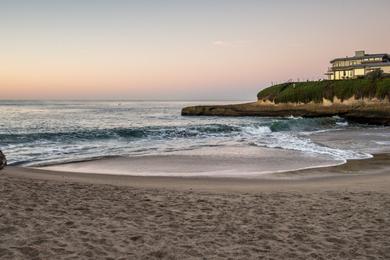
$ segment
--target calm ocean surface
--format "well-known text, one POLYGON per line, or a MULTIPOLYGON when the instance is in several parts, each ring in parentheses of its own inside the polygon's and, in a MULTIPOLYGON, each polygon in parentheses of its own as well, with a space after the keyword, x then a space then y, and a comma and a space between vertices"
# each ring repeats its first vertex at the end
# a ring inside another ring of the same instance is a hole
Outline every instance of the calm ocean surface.
MULTIPOLYGON (((210 147, 265 147, 299 151, 315 156, 323 156, 337 160, 367 158, 371 155, 361 147, 366 145, 352 142, 342 147, 335 145, 317 144, 310 137, 321 132, 356 131, 367 133, 378 128, 353 124, 349 124, 343 119, 337 117, 308 119, 298 118, 269 118, 249 117, 243 118, 223 117, 182 117, 180 113, 183 106, 202 104, 213 104, 217 102, 141 102, 119 101, 0 101, 0 147, 7 155, 10 164, 28 166, 40 166, 112 156, 131 156, 163 154, 174 151, 178 152, 210 147)), ((375 143, 371 143, 371 148, 378 146, 385 148, 390 147, 390 128, 382 128, 380 136, 376 136, 375 143)))

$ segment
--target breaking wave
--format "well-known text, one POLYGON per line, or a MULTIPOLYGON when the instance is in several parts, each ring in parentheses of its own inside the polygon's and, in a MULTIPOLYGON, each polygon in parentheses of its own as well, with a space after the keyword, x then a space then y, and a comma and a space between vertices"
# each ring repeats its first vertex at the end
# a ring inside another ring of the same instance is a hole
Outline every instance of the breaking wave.
POLYGON ((233 118, 199 117, 184 118, 177 114, 181 105, 159 104, 154 107, 146 106, 142 103, 136 105, 132 103, 124 107, 113 103, 71 104, 36 104, 32 102, 16 106, 12 102, 4 104, 4 111, 8 108, 19 112, 15 112, 10 119, 0 118, 0 148, 12 155, 8 158, 11 164, 24 165, 41 165, 107 156, 118 155, 132 155, 158 153, 210 147, 237 146, 254 146, 294 150, 310 154, 329 157, 339 160, 367 158, 371 155, 344 149, 336 149, 314 143, 310 138, 310 133, 351 127, 346 121, 338 117, 320 118, 302 118, 298 117, 278 118, 233 118))
POLYGON ((18 134, 0 134, 1 143, 12 144, 16 144, 34 142, 40 142, 44 141, 51 142, 61 142, 82 141, 112 139, 121 139, 130 140, 155 137, 156 138, 176 138, 203 137, 211 135, 225 134, 240 131, 240 127, 218 124, 210 124, 208 125, 204 125, 184 127, 150 127, 128 128, 97 129, 63 132, 50 132, 18 134))

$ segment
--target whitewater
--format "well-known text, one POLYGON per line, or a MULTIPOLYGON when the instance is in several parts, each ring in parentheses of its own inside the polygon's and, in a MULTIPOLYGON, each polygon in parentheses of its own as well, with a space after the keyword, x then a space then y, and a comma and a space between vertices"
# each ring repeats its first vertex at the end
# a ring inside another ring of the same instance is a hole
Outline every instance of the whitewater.
POLYGON ((5 152, 11 165, 36 167, 91 160, 119 156, 129 158, 144 156, 160 156, 172 154, 196 154, 207 149, 215 154, 236 149, 240 151, 240 157, 256 154, 257 148, 260 154, 264 154, 264 149, 293 152, 312 158, 320 158, 338 164, 347 160, 370 158, 373 152, 389 150, 390 144, 390 132, 388 127, 377 127, 355 124, 338 117, 318 118, 296 118, 292 117, 280 118, 238 117, 183 117, 180 113, 182 107, 198 104, 208 104, 208 102, 171 102, 99 101, 0 101, 0 149, 5 152), (349 142, 341 144, 331 138, 345 132, 356 134, 350 136, 349 142), (353 138, 357 135, 365 134, 365 138, 353 138), (328 138, 318 138, 319 134, 328 138), (250 153, 245 154, 246 147, 250 153))

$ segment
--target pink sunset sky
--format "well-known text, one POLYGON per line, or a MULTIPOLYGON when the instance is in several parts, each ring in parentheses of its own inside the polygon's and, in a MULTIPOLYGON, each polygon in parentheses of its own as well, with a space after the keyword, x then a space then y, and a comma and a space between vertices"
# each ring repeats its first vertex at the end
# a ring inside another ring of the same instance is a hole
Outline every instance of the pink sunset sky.
POLYGON ((290 79, 315 80, 322 78, 332 58, 342 56, 352 56, 355 50, 365 50, 372 53, 390 52, 390 41, 388 12, 390 8, 390 0, 362 1, 358 0, 328 1, 313 0, 235 1, 223 0, 209 1, 172 1, 32 1, 0 1, 0 99, 123 99, 190 100, 255 99, 258 91, 274 82, 282 82, 290 79))

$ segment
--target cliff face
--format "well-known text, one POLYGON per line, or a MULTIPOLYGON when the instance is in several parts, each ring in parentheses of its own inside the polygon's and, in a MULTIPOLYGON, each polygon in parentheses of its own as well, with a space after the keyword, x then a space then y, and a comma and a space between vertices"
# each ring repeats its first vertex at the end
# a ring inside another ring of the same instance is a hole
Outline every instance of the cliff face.
POLYGON ((390 125, 390 103, 388 100, 364 99, 360 100, 356 99, 351 99, 343 101, 335 101, 325 100, 320 103, 282 103, 276 104, 270 101, 259 101, 250 103, 231 105, 203 106, 198 106, 186 107, 182 109, 182 115, 187 116, 252 116, 275 117, 297 116, 306 117, 313 117, 338 116, 357 122, 371 124, 390 125))

